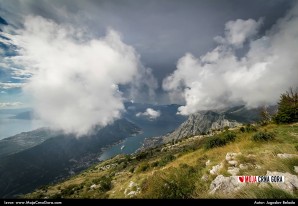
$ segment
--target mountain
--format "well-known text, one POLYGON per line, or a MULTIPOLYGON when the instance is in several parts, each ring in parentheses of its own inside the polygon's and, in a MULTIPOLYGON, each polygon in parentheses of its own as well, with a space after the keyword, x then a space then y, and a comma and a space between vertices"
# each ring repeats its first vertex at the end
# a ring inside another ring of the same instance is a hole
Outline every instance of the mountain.
POLYGON ((172 132, 160 137, 147 138, 144 142, 143 146, 139 150, 143 150, 146 148, 157 146, 157 145, 170 142, 172 141, 176 141, 180 139, 192 136, 206 134, 216 130, 220 130, 226 127, 230 128, 235 127, 241 125, 236 120, 227 119, 224 113, 221 114, 213 111, 200 111, 190 115, 186 121, 180 125, 177 129, 172 132))
POLYGON ((14 154, 6 148, 6 155, 3 154, 0 158, 0 197, 4 198, 17 196, 16 195, 29 192, 37 187, 59 180, 82 170, 94 163, 99 161, 98 158, 101 153, 103 148, 115 143, 133 134, 140 132, 140 128, 126 119, 116 120, 113 124, 100 129, 98 127, 93 134, 85 137, 77 138, 72 135, 65 135, 61 133, 52 133, 45 130, 39 130, 25 133, 6 139, 6 145, 19 145, 29 140, 24 146, 15 148, 15 151, 25 149, 14 154), (38 140, 32 141, 35 137, 38 140), (33 147, 32 144, 38 144, 33 147), (35 143, 30 144, 31 141, 35 143))
POLYGON ((249 126, 245 126, 220 132, 215 135, 208 135, 194 136, 172 143, 163 144, 131 155, 119 155, 113 158, 94 165, 82 173, 53 185, 48 185, 22 197, 43 199, 68 198, 75 199, 79 198, 83 199, 88 198, 98 199, 102 198, 121 199, 125 198, 166 199, 224 199, 228 198, 235 199, 243 198, 254 204, 254 200, 247 199, 282 199, 290 200, 298 197, 298 178, 297 174, 298 158, 297 141, 298 123, 289 125, 278 125, 274 124, 249 126), (258 182, 243 183, 245 176, 263 176, 285 177, 283 182, 258 182))
POLYGON ((0 16, 0 24, 7 25, 9 24, 0 16))
MULTIPOLYGON (((176 129, 174 131, 163 136, 148 138, 146 138, 140 150, 143 150, 147 148, 157 146, 157 145, 174 141, 191 136, 209 134, 215 131, 221 130, 225 128, 231 128, 239 126, 242 123, 251 123, 256 122, 260 120, 260 108, 247 109, 244 105, 237 106, 221 110, 207 111, 199 111, 195 113, 190 115, 186 121, 184 122, 176 129)), ((267 109, 271 114, 275 112, 277 106, 272 106, 267 108, 267 109)))
POLYGON ((41 128, 36 130, 28 132, 23 132, 19 134, 0 140, 0 158, 4 156, 10 155, 30 148, 35 146, 56 135, 58 135, 54 132, 46 128, 41 128))
MULTIPOLYGON (((239 105, 241 106, 237 106, 229 108, 225 110, 221 111, 227 118, 235 120, 242 123, 251 123, 256 122, 260 120, 260 112, 262 108, 259 107, 255 108, 247 108, 243 105, 239 105)), ((267 110, 269 114, 275 114, 277 110, 277 105, 273 105, 266 107, 266 111, 267 110)))

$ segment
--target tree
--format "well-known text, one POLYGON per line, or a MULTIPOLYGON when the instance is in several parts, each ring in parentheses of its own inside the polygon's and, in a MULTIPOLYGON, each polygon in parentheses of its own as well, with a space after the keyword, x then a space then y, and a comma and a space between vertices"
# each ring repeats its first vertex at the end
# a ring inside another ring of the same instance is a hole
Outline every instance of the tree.
POLYGON ((280 99, 278 103, 278 109, 277 113, 274 118, 274 119, 276 122, 277 123, 289 123, 298 122, 298 89, 297 87, 295 91, 291 88, 286 92, 282 94, 281 93, 280 99))

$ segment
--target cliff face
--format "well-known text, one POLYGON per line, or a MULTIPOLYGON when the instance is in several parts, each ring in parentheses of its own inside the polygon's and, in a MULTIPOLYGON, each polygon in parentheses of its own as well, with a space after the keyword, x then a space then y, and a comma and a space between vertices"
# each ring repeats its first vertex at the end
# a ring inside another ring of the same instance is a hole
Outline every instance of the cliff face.
POLYGON ((224 113, 219 113, 212 111, 201 111, 194 114, 190 115, 186 121, 180 125, 177 129, 170 133, 164 136, 145 139, 142 149, 140 150, 156 146, 163 143, 167 143, 172 141, 181 139, 187 137, 205 134, 213 132, 211 131, 222 129, 226 127, 232 128, 240 125, 240 123, 235 120, 228 119, 224 113))
POLYGON ((226 119, 224 114, 219 114, 215 112, 211 111, 206 111, 202 112, 198 112, 189 116, 190 117, 173 132, 163 137, 165 143, 170 141, 173 139, 175 140, 180 139, 186 137, 204 134, 206 134, 214 130, 222 129, 227 126, 231 128, 239 125, 239 123, 233 120, 230 120, 226 119))

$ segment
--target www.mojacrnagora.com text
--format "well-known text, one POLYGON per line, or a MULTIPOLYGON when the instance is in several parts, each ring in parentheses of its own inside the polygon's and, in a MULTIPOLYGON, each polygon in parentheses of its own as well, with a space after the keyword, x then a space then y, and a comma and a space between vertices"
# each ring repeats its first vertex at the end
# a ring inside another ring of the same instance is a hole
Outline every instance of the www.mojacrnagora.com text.
POLYGON ((63 203, 59 201, 36 201, 38 200, 34 201, 5 201, 4 199, 4 205, 60 205, 63 203))

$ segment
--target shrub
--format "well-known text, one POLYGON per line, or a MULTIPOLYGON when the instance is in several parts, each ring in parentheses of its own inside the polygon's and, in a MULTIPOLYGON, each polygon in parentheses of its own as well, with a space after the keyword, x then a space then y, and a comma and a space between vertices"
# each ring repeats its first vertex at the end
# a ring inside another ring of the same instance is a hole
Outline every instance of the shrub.
POLYGON ((250 124, 248 124, 244 127, 240 127, 240 130, 243 134, 245 132, 250 133, 248 132, 253 132, 257 131, 257 128, 254 126, 250 124))
POLYGON ((298 151, 298 144, 296 144, 295 147, 296 151, 298 151))
POLYGON ((129 170, 129 172, 134 173, 135 168, 133 167, 132 166, 129 170))
POLYGON ((228 144, 228 142, 232 142, 235 141, 236 137, 236 134, 231 132, 224 134, 224 142, 225 140, 228 144))
POLYGON ((148 153, 146 152, 142 152, 136 155, 136 160, 141 161, 139 160, 145 159, 148 155, 148 153))
POLYGON ((64 197, 69 196, 73 194, 74 194, 75 189, 76 185, 70 185, 64 189, 61 190, 61 196, 64 197))
POLYGON ((206 149, 210 149, 212 148, 224 146, 226 143, 226 141, 222 138, 218 136, 215 136, 208 138, 204 145, 204 146, 206 149))
POLYGON ((143 172, 147 170, 148 168, 149 170, 149 165, 146 163, 142 163, 137 167, 136 172, 143 172))
POLYGON ((160 162, 156 161, 151 163, 151 167, 156 167, 160 164, 158 163, 160 162))
POLYGON ((159 166, 164 166, 168 163, 172 161, 176 158, 174 155, 169 154, 161 158, 160 163, 159 161, 159 166))
POLYGON ((99 187, 102 192, 104 192, 109 191, 112 187, 112 182, 111 184, 112 180, 112 179, 111 177, 103 176, 100 181, 99 184, 100 187, 99 187))
POLYGON ((257 133, 252 136, 252 140, 255 141, 268 141, 273 140, 275 135, 273 133, 267 132, 259 132, 257 133))
POLYGON ((247 124, 245 128, 245 131, 248 132, 253 132, 257 131, 257 128, 254 126, 250 124, 247 124))
POLYGON ((53 195, 49 198, 54 199, 61 199, 62 197, 60 193, 57 193, 53 195))

